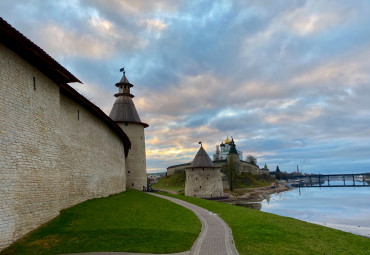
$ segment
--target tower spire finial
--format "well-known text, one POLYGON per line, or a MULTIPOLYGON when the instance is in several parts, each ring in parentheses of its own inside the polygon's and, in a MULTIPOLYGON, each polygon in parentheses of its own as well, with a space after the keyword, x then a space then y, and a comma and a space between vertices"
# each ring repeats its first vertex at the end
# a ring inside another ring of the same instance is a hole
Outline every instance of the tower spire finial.
POLYGON ((120 69, 120 72, 123 72, 124 75, 125 73, 124 67, 120 69))

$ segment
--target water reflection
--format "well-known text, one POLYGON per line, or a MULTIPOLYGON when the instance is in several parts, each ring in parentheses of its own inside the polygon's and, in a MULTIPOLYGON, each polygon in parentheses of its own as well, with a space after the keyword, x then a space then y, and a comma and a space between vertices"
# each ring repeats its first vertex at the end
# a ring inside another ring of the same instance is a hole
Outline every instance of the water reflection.
POLYGON ((307 188, 301 187, 285 192, 271 195, 270 200, 263 200, 261 204, 261 211, 263 211, 285 216, 291 217, 306 221, 324 225, 357 234, 364 235, 370 237, 370 188, 366 187, 320 188, 313 187, 307 188))

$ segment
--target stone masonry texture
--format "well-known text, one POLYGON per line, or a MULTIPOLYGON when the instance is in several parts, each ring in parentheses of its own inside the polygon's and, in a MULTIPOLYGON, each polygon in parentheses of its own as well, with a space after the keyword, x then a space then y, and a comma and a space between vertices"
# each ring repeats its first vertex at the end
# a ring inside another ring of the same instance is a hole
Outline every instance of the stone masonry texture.
POLYGON ((87 109, 60 92, 60 87, 38 70, 5 46, 0 43, 0 224, 0 251, 26 234, 57 216, 61 210, 91 198, 102 197, 126 190, 126 177, 124 145, 122 141, 114 131, 87 109))
POLYGON ((126 159, 126 183, 127 187, 138 190, 142 190, 143 186, 147 187, 146 166, 145 138, 144 128, 143 125, 135 123, 117 123, 121 128, 128 136, 131 142, 131 148, 129 154, 126 159))

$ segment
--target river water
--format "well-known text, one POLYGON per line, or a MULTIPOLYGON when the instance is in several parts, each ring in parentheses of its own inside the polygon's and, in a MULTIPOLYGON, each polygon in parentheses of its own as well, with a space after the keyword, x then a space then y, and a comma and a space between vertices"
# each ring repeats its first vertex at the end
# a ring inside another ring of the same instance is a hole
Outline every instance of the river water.
POLYGON ((270 199, 266 199, 261 202, 261 211, 272 213, 322 225, 364 236, 370 237, 370 185, 363 187, 342 187, 330 188, 326 187, 302 188, 295 188, 289 191, 271 195, 270 199))

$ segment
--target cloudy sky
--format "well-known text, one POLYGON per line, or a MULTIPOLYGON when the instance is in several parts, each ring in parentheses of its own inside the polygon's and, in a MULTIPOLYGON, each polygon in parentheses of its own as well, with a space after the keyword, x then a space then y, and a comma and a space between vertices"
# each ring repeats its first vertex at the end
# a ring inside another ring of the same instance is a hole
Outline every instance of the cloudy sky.
POLYGON ((282 171, 294 171, 298 164, 301 170, 314 173, 370 172, 370 2, 366 0, 346 1, 335 0, 289 1, 241 1, 137 0, 133 1, 73 0, 64 1, 0 0, 0 15, 9 23, 37 44, 80 79, 84 84, 70 84, 108 114, 114 102, 115 84, 121 77, 120 68, 125 66, 127 78, 133 85, 134 102, 142 120, 150 125, 146 130, 147 166, 149 171, 164 171, 167 166, 191 161, 198 149, 198 141, 203 141, 207 151, 211 156, 217 146, 228 136, 233 136, 239 150, 243 151, 245 157, 250 154, 256 157, 260 166, 267 164, 273 171, 278 164, 282 171))

